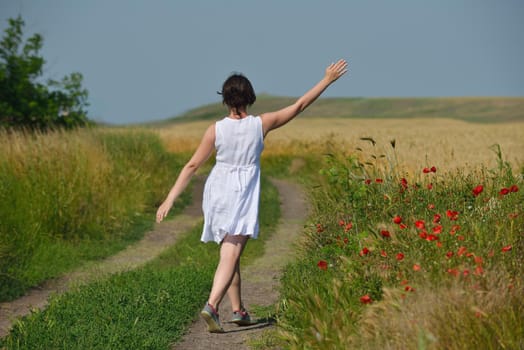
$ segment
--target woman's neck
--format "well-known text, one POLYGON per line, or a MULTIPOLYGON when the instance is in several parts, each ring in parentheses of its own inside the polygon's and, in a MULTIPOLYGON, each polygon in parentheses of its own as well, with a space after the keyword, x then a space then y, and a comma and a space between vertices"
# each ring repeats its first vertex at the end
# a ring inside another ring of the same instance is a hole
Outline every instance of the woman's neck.
POLYGON ((230 108, 228 117, 232 119, 242 119, 248 116, 247 111, 244 109, 238 109, 240 110, 235 109, 231 109, 230 108))

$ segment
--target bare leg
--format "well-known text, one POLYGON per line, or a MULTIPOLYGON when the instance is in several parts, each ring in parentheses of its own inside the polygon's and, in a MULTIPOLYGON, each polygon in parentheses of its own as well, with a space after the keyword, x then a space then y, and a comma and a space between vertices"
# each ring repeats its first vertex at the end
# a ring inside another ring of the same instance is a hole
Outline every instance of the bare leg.
POLYGON ((230 300, 232 311, 237 311, 241 310, 242 305, 241 296, 241 286, 240 265, 240 261, 238 261, 236 267, 233 278, 230 285, 228 291, 227 289, 227 294, 230 300))
POLYGON ((235 276, 240 257, 249 237, 247 236, 240 236, 226 235, 221 245, 220 252, 220 260, 216 270, 212 287, 208 302, 217 310, 218 310, 219 305, 230 286, 235 276))

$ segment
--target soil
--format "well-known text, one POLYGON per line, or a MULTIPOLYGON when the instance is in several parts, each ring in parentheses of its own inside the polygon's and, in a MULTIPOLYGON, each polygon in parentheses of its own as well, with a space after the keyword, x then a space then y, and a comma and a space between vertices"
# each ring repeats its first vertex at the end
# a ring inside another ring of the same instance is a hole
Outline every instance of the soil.
MULTIPOLYGON (((183 213, 168 221, 155 225, 154 229, 146 234, 143 239, 119 253, 100 262, 90 264, 60 278, 48 281, 42 285, 29 291, 25 296, 10 302, 0 303, 0 337, 6 336, 13 322, 20 317, 27 315, 33 310, 44 308, 50 295, 63 293, 73 286, 86 283, 110 274, 133 269, 144 264, 158 256, 164 249, 176 243, 177 239, 201 221, 201 203, 204 178, 198 177, 193 188, 193 204, 185 209, 183 213)), ((307 203, 304 193, 298 185, 282 180, 273 179, 272 183, 278 188, 281 204, 282 218, 276 230, 266 242, 264 255, 242 270, 242 291, 244 304, 249 311, 250 306, 271 306, 277 301, 279 278, 282 268, 293 258, 294 246, 297 241, 307 216, 307 203)), ((209 334, 204 322, 195 315, 196 320, 181 341, 173 346, 173 349, 248 349, 248 340, 259 336, 264 330, 274 326, 274 322, 265 315, 249 314, 257 321, 253 326, 241 327, 227 322, 231 308, 226 296, 220 307, 223 317, 224 334, 209 334)))

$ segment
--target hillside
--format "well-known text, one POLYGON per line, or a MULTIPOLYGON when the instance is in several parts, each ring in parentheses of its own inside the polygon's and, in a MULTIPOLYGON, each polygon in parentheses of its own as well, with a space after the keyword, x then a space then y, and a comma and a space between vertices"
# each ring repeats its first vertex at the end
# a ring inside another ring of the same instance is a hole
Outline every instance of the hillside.
MULTIPOLYGON (((300 117, 361 118, 452 118, 471 122, 492 123, 524 121, 524 97, 459 97, 455 98, 321 98, 302 113, 300 117)), ((166 124, 191 121, 219 119, 226 111, 224 106, 220 103, 214 103, 193 109, 181 115, 154 124, 166 124)), ((253 114, 275 110, 294 102, 296 98, 288 97, 278 97, 266 95, 259 95, 255 104, 249 111, 253 114)))

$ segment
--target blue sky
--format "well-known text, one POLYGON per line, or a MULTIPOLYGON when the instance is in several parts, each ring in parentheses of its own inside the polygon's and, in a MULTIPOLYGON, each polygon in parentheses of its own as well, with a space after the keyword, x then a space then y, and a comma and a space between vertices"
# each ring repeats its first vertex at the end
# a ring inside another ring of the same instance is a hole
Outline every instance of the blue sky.
POLYGON ((359 0, 286 0, 245 1, 161 0, 0 0, 0 28, 2 34, 7 25, 7 18, 21 14, 26 23, 25 34, 41 33, 44 37, 45 77, 58 79, 74 71, 84 74, 84 85, 89 91, 89 116, 96 120, 119 124, 164 119, 201 105, 221 101, 216 92, 231 72, 242 72, 251 80, 257 92, 298 97, 322 77, 326 65, 340 57, 350 61, 350 74, 331 87, 324 96, 402 97, 435 96, 524 96, 524 0, 359 0))

